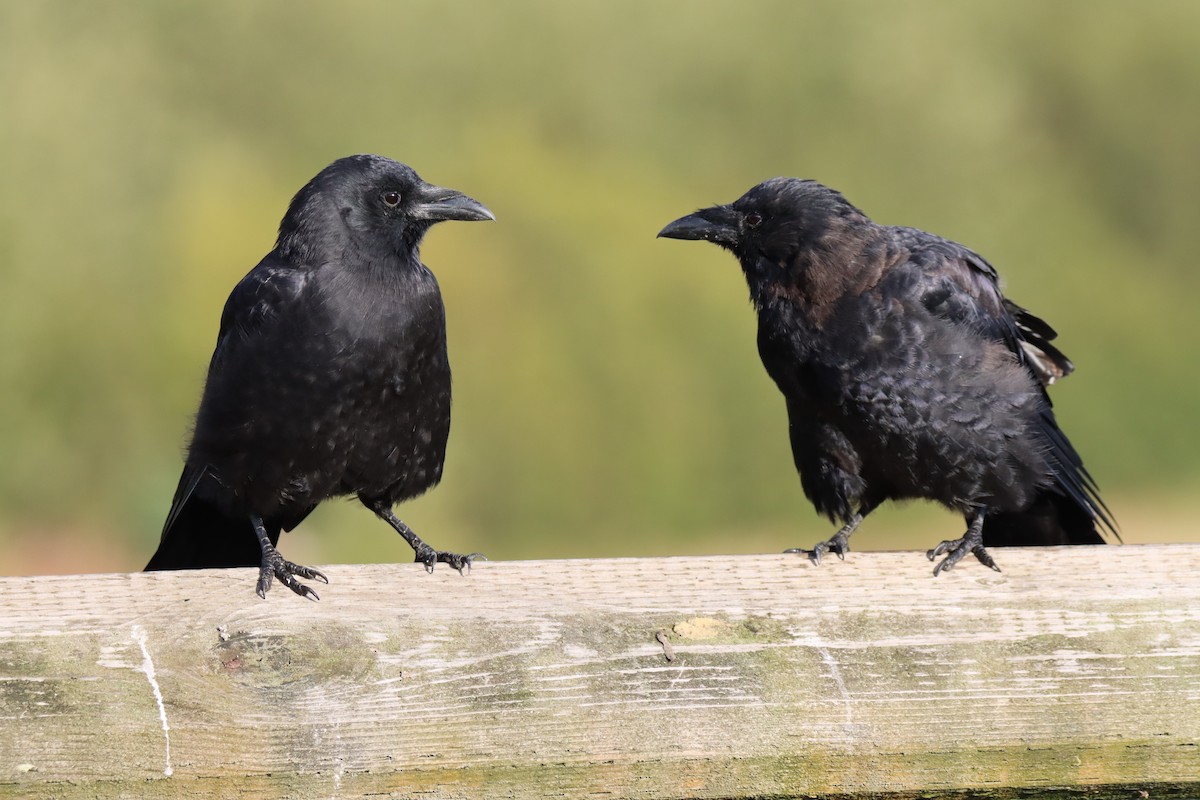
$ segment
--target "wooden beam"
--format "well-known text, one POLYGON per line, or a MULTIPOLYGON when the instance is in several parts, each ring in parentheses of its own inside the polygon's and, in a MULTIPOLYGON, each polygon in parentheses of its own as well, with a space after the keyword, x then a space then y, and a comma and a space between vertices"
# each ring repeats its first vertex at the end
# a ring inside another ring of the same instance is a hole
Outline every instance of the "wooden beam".
POLYGON ((255 596, 253 569, 0 579, 0 795, 32 798, 269 797, 518 797, 759 798, 809 795, 1057 797, 1087 788, 1089 797, 1200 796, 1200 545, 1145 545, 999 550, 1000 574, 968 562, 937 578, 919 553, 858 553, 817 566, 792 555, 481 563, 466 577, 441 567, 430 576, 418 565, 328 566, 319 604, 304 600, 276 585, 265 602, 255 596))

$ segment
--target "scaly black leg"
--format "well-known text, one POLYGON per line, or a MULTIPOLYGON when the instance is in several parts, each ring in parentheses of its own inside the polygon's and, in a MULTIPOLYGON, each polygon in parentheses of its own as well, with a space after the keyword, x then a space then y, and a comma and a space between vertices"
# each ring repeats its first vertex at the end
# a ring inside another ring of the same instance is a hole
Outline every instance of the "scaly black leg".
POLYGON ((299 583, 294 576, 299 576, 308 579, 316 579, 328 584, 328 579, 320 572, 314 569, 296 564, 284 559, 270 540, 261 517, 251 515, 250 519, 255 530, 262 552, 262 557, 259 579, 257 585, 257 594, 264 600, 274 577, 278 577, 280 582, 297 594, 315 601, 320 599, 315 591, 306 585, 299 583))
POLYGON ((849 538, 866 517, 877 505, 864 503, 856 514, 852 515, 848 521, 840 530, 827 540, 818 543, 810 550, 802 548, 794 548, 783 551, 787 553, 800 553, 807 554, 814 564, 819 565, 825 552, 834 552, 841 560, 845 560, 845 554, 850 550, 848 542, 849 538))
POLYGON ((423 563, 428 573, 433 573, 435 564, 439 562, 448 564, 462 575, 464 567, 469 570, 474 560, 487 560, 483 553, 473 553, 466 555, 436 550, 427 544, 403 522, 397 517, 388 503, 363 500, 364 504, 370 508, 382 519, 390 524, 405 540, 413 548, 415 555, 415 562, 423 563))
POLYGON ((933 568, 935 577, 941 572, 951 570, 967 553, 973 553, 981 563, 999 573, 1000 569, 982 544, 982 529, 987 508, 981 507, 967 518, 968 528, 964 536, 958 539, 944 541, 926 553, 930 561, 947 552, 946 557, 933 568))

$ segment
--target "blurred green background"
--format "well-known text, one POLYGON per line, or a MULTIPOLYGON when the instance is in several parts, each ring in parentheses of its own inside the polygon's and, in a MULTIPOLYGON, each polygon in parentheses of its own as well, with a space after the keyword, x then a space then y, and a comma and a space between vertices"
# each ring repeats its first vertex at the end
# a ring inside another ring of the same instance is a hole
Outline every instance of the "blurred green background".
MULTIPOLYGON (((504 558, 763 552, 812 543, 832 531, 803 498, 788 449, 783 403, 758 361, 745 285, 732 257, 703 244, 655 241, 661 225, 702 205, 732 200, 757 181, 779 174, 812 177, 838 188, 879 222, 920 226, 977 248, 1000 269, 1011 297, 1052 321, 1080 371, 1053 389, 1062 422, 1103 488, 1129 542, 1198 540, 1193 497, 1200 488, 1195 325, 1200 244, 1200 4, 1192 2, 664 2, 0 2, 0 574, 140 569, 153 550, 173 489, 226 293, 269 248, 290 196, 325 164, 347 153, 376 152, 410 163, 429 180, 462 189, 491 206, 498 223, 439 225, 427 239, 423 257, 443 283, 455 380, 454 422, 444 484, 399 513, 437 546, 504 558)), ((285 555, 302 562, 410 561, 409 547, 355 503, 331 502, 283 541, 285 555)), ((961 531, 961 520, 925 503, 879 511, 854 539, 859 549, 926 547, 961 531)))

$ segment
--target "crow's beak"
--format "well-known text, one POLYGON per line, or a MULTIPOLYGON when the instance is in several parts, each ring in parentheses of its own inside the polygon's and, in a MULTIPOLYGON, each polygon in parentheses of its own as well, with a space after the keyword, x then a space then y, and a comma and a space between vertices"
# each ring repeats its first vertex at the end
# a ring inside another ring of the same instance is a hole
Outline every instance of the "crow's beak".
POLYGON ((480 202, 462 193, 452 189, 427 184, 420 190, 420 201, 412 210, 412 217, 436 222, 446 220, 475 221, 495 220, 494 214, 480 202))
POLYGON ((670 238, 688 240, 706 240, 727 247, 732 247, 739 239, 739 214, 726 206, 717 206, 699 211, 671 222, 658 233, 658 238, 670 238))

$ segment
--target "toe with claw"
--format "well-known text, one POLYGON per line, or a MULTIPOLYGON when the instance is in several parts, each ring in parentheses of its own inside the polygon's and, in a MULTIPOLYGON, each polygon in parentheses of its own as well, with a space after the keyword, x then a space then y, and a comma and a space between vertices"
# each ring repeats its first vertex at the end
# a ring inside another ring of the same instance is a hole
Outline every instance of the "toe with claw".
POLYGON ((460 574, 464 574, 464 569, 469 571, 474 561, 479 560, 487 561, 486 556, 478 552, 465 555, 444 551, 437 550, 422 542, 415 550, 415 562, 424 564, 427 572, 432 573, 436 564, 440 562, 448 564, 460 574))
POLYGON ((927 552, 927 558, 932 562, 945 553, 945 558, 936 565, 933 572, 934 576, 951 569, 968 554, 974 554, 978 560, 986 566, 998 572, 1001 570, 984 546, 982 539, 982 528, 985 514, 981 511, 969 519, 968 531, 959 539, 943 541, 934 548, 927 552))
POLYGON ((850 551, 848 540, 848 533, 843 529, 829 539, 815 544, 811 550, 800 548, 793 548, 783 552, 788 553, 799 553, 807 555, 815 565, 820 565, 823 555, 828 552, 834 552, 840 560, 845 560, 845 554, 850 551))
POLYGON ((273 578, 278 578, 281 583, 300 596, 316 601, 320 598, 312 588, 299 582, 295 576, 328 584, 328 578, 318 570, 291 562, 283 558, 276 549, 272 548, 264 553, 257 585, 257 594, 264 599, 272 584, 273 578))
POLYGON ((311 580, 319 580, 328 585, 328 580, 324 574, 312 568, 296 564, 283 558, 274 545, 267 532, 261 517, 251 515, 250 520, 259 542, 262 555, 259 577, 256 590, 259 597, 265 599, 274 578, 278 577, 279 581, 300 596, 316 601, 319 597, 314 590, 298 581, 295 576, 311 580))
POLYGON ((840 560, 845 560, 845 554, 850 551, 849 539, 866 516, 876 506, 872 503, 862 505, 858 512, 850 517, 846 524, 840 530, 827 540, 817 543, 812 550, 801 548, 795 548, 784 551, 786 553, 799 553, 806 554, 815 565, 819 565, 825 552, 834 552, 840 560))

